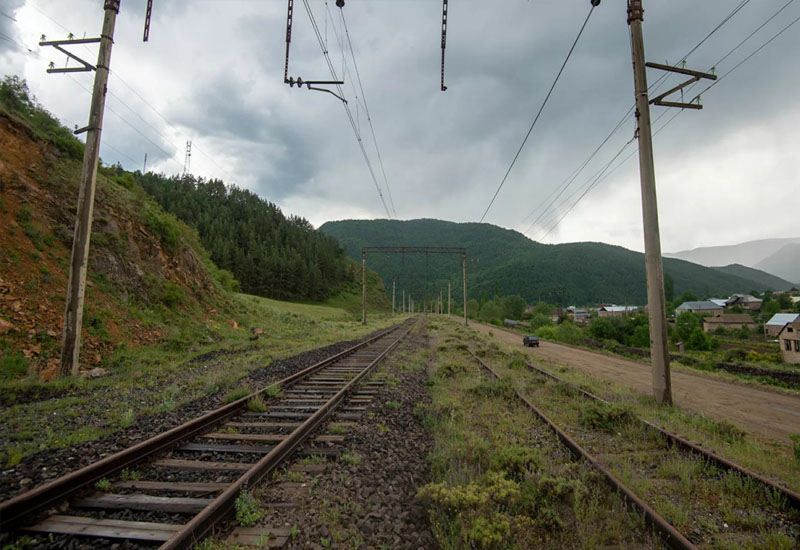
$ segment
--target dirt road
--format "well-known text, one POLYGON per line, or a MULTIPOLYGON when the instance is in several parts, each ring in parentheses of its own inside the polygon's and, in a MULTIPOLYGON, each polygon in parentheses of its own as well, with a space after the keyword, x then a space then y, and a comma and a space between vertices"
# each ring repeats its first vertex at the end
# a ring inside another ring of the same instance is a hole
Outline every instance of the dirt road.
MULTIPOLYGON (((776 439, 785 444, 790 442, 789 435, 800 433, 800 397, 772 392, 730 383, 696 374, 682 372, 672 369, 672 378, 673 401, 684 408, 703 413, 718 420, 727 420, 743 428, 758 434, 776 439)), ((495 340, 499 340, 508 345, 515 346, 529 354, 571 366, 589 375, 606 378, 644 393, 650 393, 652 389, 652 379, 649 365, 617 357, 548 342, 541 342, 539 349, 522 347, 522 336, 501 329, 470 322, 471 327, 483 333, 493 330, 495 340)))

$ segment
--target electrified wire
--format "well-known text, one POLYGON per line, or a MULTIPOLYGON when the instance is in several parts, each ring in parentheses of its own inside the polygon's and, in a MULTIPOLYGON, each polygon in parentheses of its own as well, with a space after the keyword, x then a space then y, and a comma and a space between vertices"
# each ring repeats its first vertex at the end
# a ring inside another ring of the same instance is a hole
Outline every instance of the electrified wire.
MULTIPOLYGON (((360 149, 367 165, 370 174, 388 218, 391 220, 392 216, 390 212, 376 176, 359 131, 351 110, 347 102, 342 101, 347 116, 350 123, 360 149)), ((325 60, 327 64, 333 80, 338 81, 336 70, 331 61, 328 50, 325 46, 324 41, 319 29, 312 10, 307 0, 303 0, 303 3, 320 46, 325 60)), ((336 87, 340 97, 344 98, 344 92, 341 86, 337 84, 336 87)))
MULTIPOLYGON (((703 94, 715 86, 722 80, 739 68, 792 27, 800 21, 800 17, 797 17, 761 45, 701 92, 692 101, 696 100, 703 94)), ((571 204, 567 211, 555 222, 539 240, 543 239, 551 233, 555 228, 564 218, 589 192, 618 168, 633 156, 634 152, 617 165, 613 170, 601 178, 596 179, 577 200, 571 204)), ((776 17, 790 4, 795 0, 790 0, 747 37, 728 52, 722 59, 726 59, 766 25, 776 17)), ((658 134, 678 117, 685 110, 679 110, 662 126, 654 132, 654 136, 658 134)), ((629 142, 616 154, 615 159, 620 155, 629 142)), ((665 112, 657 118, 655 122, 664 116, 665 112)))
MULTIPOLYGON (((527 219, 534 215, 544 204, 548 204, 538 218, 531 223, 523 233, 527 234, 539 221, 547 215, 552 205, 572 184, 580 173, 619 129, 626 119, 636 109, 634 104, 628 110, 621 120, 584 162, 580 166, 573 176, 569 177, 546 198, 535 210, 528 214, 518 226, 523 225, 527 219), (547 202, 555 193, 559 193, 553 201, 547 202)), ((682 57, 681 62, 687 59, 746 6, 751 0, 743 0, 729 13, 701 40, 682 57)), ((721 60, 716 64, 720 63, 770 21, 795 0, 789 0, 785 5, 721 60)), ((665 73, 648 87, 648 91, 656 91, 672 73, 665 73)))
POLYGON ((367 105, 367 101, 355 56, 346 21, 344 15, 344 11, 340 8, 340 13, 352 58, 355 71, 365 111, 375 147, 377 156, 383 177, 384 182, 389 198, 390 203, 395 216, 397 216, 397 214, 393 200, 389 183, 386 174, 370 113, 367 105))
POLYGON ((580 29, 576 38, 559 70, 557 75, 531 125, 501 182, 489 203, 479 222, 480 224, 485 218, 500 192, 522 151, 541 115, 578 43, 596 6, 592 5, 580 29))

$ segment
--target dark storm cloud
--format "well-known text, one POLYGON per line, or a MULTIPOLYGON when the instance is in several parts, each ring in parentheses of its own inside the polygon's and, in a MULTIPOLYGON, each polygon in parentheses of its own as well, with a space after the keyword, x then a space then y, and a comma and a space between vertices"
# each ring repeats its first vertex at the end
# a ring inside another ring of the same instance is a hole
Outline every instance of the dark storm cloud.
MULTIPOLYGON (((589 9, 589 1, 464 0, 450 3, 446 71, 447 93, 439 92, 441 2, 372 2, 349 0, 343 8, 399 217, 437 217, 465 222, 478 220, 513 158, 589 9)), ((156 3, 150 44, 140 44, 143 3, 126 2, 119 19, 114 65, 181 130, 177 133, 147 112, 134 95, 124 97, 165 136, 151 138, 175 156, 161 165, 180 170, 183 144, 189 138, 215 162, 194 155, 193 165, 279 201, 317 224, 343 216, 375 217, 383 215, 383 208, 341 103, 328 94, 283 85, 286 2, 185 2, 166 0, 156 3)), ((800 169, 793 153, 800 145, 800 104, 794 94, 800 80, 791 57, 782 53, 796 49, 800 24, 704 96, 704 111, 684 113, 656 136, 656 165, 665 249, 688 248, 701 239, 781 236, 791 211, 784 205, 765 223, 735 224, 726 213, 744 208, 753 198, 797 183, 791 179, 800 169)), ((486 221, 514 228, 586 159, 632 106, 634 96, 625 2, 605 0, 595 11, 561 79, 486 221)), ((601 239, 641 249, 641 225, 636 156, 590 193, 549 237, 556 240, 601 239)), ((729 0, 646 2, 644 30, 648 60, 675 64, 739 3, 729 0)), ((785 2, 751 2, 686 60, 688 67, 724 73, 800 13, 799 1, 722 64, 717 61, 785 2)), ((349 104, 381 187, 383 182, 357 84, 348 51, 345 71, 336 33, 344 38, 339 12, 332 1, 309 0, 338 74, 344 78, 349 104)), ((289 75, 325 80, 330 76, 303 6, 297 1, 289 75)), ((628 114, 621 127, 563 197, 574 197, 633 135, 635 118, 628 114)), ((153 146, 119 122, 108 126, 107 139, 136 159, 153 146)), ((56 19, 69 15, 60 3, 41 1, 56 19)), ((653 108, 657 130, 675 111, 653 108)), ((544 217, 548 225, 573 205, 567 202, 544 217)), ((85 13, 94 13, 93 0, 75 0, 85 13)), ((63 96, 53 95, 54 110, 63 96)), ((651 83, 661 75, 650 70, 651 83)), ((95 25, 78 18, 76 25, 95 25)))
POLYGON ((291 119, 285 115, 281 109, 267 109, 259 100, 258 83, 245 81, 232 75, 223 74, 211 81, 193 88, 191 94, 170 110, 171 118, 181 126, 203 130, 198 137, 204 136, 217 141, 230 153, 239 157, 239 162, 259 180, 258 190, 268 193, 271 200, 279 200, 298 186, 312 178, 318 169, 316 165, 309 136, 302 135, 291 119))

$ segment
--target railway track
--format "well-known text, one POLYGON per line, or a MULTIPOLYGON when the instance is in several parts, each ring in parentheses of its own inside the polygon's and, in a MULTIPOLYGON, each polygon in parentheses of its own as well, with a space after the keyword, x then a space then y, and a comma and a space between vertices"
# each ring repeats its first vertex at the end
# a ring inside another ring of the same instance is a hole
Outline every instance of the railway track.
MULTIPOLYGON (((576 422, 569 424, 570 435, 532 402, 536 392, 514 390, 517 396, 534 415, 547 424, 576 459, 583 460, 601 473, 607 482, 624 497, 631 507, 638 510, 670 548, 686 550, 704 548, 796 548, 800 538, 800 495, 793 491, 695 444, 644 419, 630 419, 639 426, 630 430, 615 427, 612 433, 576 422), (696 528, 686 535, 655 509, 665 507, 672 517, 703 518, 704 528, 696 528), (715 523, 724 526, 722 530, 716 529, 715 523)), ((613 407, 612 403, 567 382, 553 374, 526 362, 526 368, 545 379, 545 386, 539 386, 539 391, 552 392, 557 386, 561 392, 566 388, 572 395, 603 407, 613 407)), ((472 351, 468 350, 477 362, 496 379, 503 379, 500 374, 472 351)))
MULTIPOLYGON (((344 436, 319 431, 332 418, 336 424, 356 420, 372 398, 380 382, 366 380, 375 368, 412 328, 408 322, 381 332, 365 341, 256 392, 138 444, 4 502, 0 503, 0 531, 44 534, 64 545, 63 538, 75 536, 160 543, 160 550, 190 548, 230 515, 241 493, 257 485, 294 454, 323 455, 337 452, 332 448, 344 436)), ((258 531, 239 530, 231 535, 240 544, 254 543, 279 548, 289 535, 287 528, 258 531)))

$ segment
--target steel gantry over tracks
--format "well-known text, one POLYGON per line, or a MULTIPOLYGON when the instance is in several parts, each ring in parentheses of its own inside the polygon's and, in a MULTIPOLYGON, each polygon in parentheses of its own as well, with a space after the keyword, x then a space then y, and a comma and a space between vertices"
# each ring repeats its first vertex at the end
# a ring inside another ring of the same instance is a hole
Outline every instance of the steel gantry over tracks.
POLYGON ((362 324, 366 325, 366 253, 375 254, 450 254, 461 255, 462 261, 463 305, 464 324, 468 325, 467 314, 467 298, 466 275, 466 249, 458 247, 403 246, 375 246, 373 247, 362 247, 362 324))

